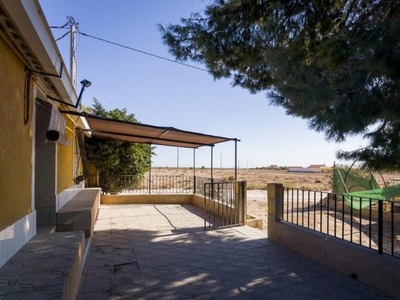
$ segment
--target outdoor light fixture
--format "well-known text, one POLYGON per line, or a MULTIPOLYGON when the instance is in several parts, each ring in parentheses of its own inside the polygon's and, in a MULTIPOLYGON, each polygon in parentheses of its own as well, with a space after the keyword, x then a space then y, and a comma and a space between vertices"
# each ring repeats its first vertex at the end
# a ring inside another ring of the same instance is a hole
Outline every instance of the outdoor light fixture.
POLYGON ((82 85, 82 86, 77 102, 75 106, 75 108, 78 108, 80 102, 82 97, 83 92, 85 89, 86 88, 91 86, 91 82, 85 79, 80 82, 82 85))
POLYGON ((82 85, 82 87, 77 100, 77 103, 74 105, 71 104, 59 99, 57 99, 48 95, 47 94, 47 98, 51 99, 52 100, 56 101, 60 103, 62 103, 68 106, 73 107, 77 109, 81 101, 82 96, 84 89, 91 86, 91 82, 85 79, 80 82, 82 85))
POLYGON ((91 86, 91 82, 85 79, 80 82, 85 88, 91 86))

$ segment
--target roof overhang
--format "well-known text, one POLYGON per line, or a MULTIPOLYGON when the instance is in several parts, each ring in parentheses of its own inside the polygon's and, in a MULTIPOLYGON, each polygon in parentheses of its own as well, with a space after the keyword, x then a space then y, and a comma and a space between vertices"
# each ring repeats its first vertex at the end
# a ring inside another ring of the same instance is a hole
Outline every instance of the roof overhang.
MULTIPOLYGON (((67 107, 59 102, 50 101, 51 97, 63 100, 60 102, 72 107, 79 100, 69 74, 53 36, 38 0, 27 0, 23 1, 7 0, 0 0, 0 30, 11 44, 14 51, 21 59, 25 65, 27 70, 35 74, 35 82, 42 93, 40 95, 48 98, 37 98, 49 102, 58 107, 67 107)), ((80 118, 78 121, 80 127, 85 127, 86 125, 80 118)))
POLYGON ((213 146, 216 144, 228 141, 240 141, 237 139, 211 135, 181 130, 171 127, 164 127, 111 119, 101 117, 86 113, 82 113, 71 111, 61 111, 61 113, 79 116, 85 119, 89 125, 90 129, 83 128, 83 130, 90 131, 94 137, 101 139, 113 139, 137 143, 142 143, 156 145, 170 146, 188 148, 197 148, 203 146, 213 146))
POLYGON ((0 15, 0 20, 11 39, 13 39, 16 46, 24 58, 26 59, 27 67, 34 72, 41 72, 38 77, 44 79, 43 84, 53 96, 58 97, 68 103, 75 104, 78 97, 62 58, 61 54, 55 41, 38 0, 17 1, 13 0, 2 0, 0 3, 0 9, 3 8, 8 16, 0 15), (49 76, 45 74, 53 74, 49 76))

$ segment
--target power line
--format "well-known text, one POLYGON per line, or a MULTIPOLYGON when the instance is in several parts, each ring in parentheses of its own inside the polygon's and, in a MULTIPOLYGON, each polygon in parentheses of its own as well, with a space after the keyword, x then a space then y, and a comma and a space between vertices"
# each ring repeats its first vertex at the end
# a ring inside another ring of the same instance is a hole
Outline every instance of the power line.
POLYGON ((56 42, 62 39, 70 33, 68 30, 65 34, 55 40, 56 42))
POLYGON ((124 45, 101 38, 88 34, 82 32, 78 30, 78 31, 81 35, 101 41, 107 43, 120 47, 130 50, 140 53, 150 56, 160 59, 165 60, 170 62, 188 67, 202 71, 207 72, 208 74, 208 70, 198 67, 184 63, 180 62, 164 57, 154 54, 141 50, 128 46, 124 45))
POLYGON ((70 20, 67 16, 68 20, 67 23, 62 26, 50 26, 50 28, 55 29, 63 29, 68 25, 70 24, 70 20))

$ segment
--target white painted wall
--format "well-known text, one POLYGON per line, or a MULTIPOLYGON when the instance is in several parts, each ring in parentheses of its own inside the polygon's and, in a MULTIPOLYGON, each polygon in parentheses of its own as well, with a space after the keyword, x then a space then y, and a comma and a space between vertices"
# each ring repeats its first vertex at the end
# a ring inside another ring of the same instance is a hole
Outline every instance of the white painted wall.
POLYGON ((16 252, 20 250, 22 246, 30 240, 36 233, 36 211, 34 211, 27 215, 16 222, 10 226, 0 232, 0 267, 4 265, 16 252))

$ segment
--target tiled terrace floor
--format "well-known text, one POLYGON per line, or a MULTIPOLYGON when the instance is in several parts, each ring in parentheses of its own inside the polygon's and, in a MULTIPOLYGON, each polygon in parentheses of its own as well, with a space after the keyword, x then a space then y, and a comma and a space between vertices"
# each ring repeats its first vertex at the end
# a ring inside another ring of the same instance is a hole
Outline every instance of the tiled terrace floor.
POLYGON ((245 226, 206 231, 203 230, 202 210, 192 206, 168 205, 125 205, 105 206, 100 207, 94 235, 82 278, 78 299, 291 299, 391 299, 383 294, 331 269, 269 241, 263 231, 245 226))

